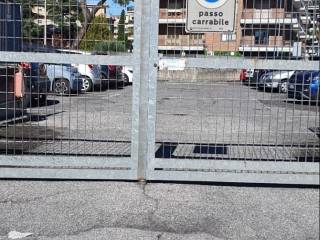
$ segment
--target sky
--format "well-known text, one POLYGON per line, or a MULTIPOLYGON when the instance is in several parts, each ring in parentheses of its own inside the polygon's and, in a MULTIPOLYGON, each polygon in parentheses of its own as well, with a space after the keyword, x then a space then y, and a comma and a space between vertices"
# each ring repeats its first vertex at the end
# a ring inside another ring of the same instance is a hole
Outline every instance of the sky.
MULTIPOLYGON (((112 16, 116 15, 120 15, 123 8, 124 10, 124 7, 121 7, 112 0, 107 0, 107 4, 110 6, 107 10, 110 15, 112 16)), ((95 4, 100 1, 98 0, 87 0, 87 3, 90 4, 95 4)))

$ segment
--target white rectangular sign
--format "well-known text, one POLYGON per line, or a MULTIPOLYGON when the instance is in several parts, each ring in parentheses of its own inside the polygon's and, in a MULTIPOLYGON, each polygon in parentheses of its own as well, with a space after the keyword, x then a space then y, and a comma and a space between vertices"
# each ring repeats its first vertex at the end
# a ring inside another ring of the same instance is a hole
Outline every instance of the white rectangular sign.
POLYGON ((187 0, 187 16, 186 31, 191 33, 216 32, 230 32, 234 31, 235 13, 235 6, 236 8, 235 0, 187 0))

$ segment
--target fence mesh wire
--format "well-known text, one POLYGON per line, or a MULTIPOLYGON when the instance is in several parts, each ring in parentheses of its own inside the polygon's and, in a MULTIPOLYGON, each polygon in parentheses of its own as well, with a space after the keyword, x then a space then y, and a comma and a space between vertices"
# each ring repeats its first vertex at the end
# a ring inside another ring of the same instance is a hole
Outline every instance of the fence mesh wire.
POLYGON ((220 159, 233 160, 319 162, 319 156, 319 69, 310 72, 304 69, 303 62, 308 61, 319 61, 319 1, 245 0, 236 2, 235 27, 233 32, 189 33, 185 30, 186 18, 186 1, 179 0, 160 1, 159 46, 159 51, 162 55, 158 77, 157 108, 157 147, 156 158, 219 160, 220 159), (301 62, 301 71, 289 70, 292 65, 288 64, 288 70, 262 69, 240 69, 230 65, 220 68, 210 69, 203 67, 197 68, 187 65, 189 58, 205 58, 209 61, 219 61, 212 56, 223 56, 238 60, 255 59, 282 61, 292 60, 301 62))
POLYGON ((131 126, 131 97, 132 67, 120 62, 115 64, 103 63, 103 56, 129 56, 132 52, 133 30, 133 9, 129 6, 120 1, 105 1, 90 4, 85 1, 67 0, 54 1, 50 0, 42 1, 38 0, 32 1, 0 1, 0 49, 3 56, 7 56, 10 62, 0 62, 1 76, 1 126, 0 130, 2 154, 25 155, 31 154, 52 155, 58 155, 113 156, 117 157, 130 156, 131 126), (93 61, 84 63, 72 62, 68 55, 77 56, 72 59, 85 59, 90 56, 93 61), (100 65, 95 60, 95 56, 100 57, 100 65), (30 61, 25 61, 23 56, 27 56, 30 61), (14 53, 16 58, 9 55, 14 53), (39 62, 38 57, 44 60, 39 62))
MULTIPOLYGON (((318 63, 320 52, 319 39, 320 17, 319 0, 236 0, 234 31, 224 32, 190 33, 186 32, 186 0, 159 0, 160 9, 158 22, 159 27, 158 42, 159 64, 157 84, 156 145, 155 157, 159 159, 244 160, 258 161, 319 162, 319 93, 320 77, 319 68, 311 70, 303 64, 318 63), (271 60, 273 68, 251 66, 245 69, 229 64, 233 62, 240 63, 247 60, 271 60), (226 57, 230 62, 226 66, 210 67, 220 57, 226 57), (204 66, 192 64, 201 59, 206 61, 204 66)), ((4 155, 53 155, 131 157, 131 125, 133 113, 132 92, 140 89, 132 87, 133 69, 126 57, 142 49, 133 49, 135 2, 120 0, 96 1, 91 4, 87 1, 73 0, 36 0, 32 1, 6 0, 0 2, 0 101, 1 118, 0 133, 0 152, 4 155)))

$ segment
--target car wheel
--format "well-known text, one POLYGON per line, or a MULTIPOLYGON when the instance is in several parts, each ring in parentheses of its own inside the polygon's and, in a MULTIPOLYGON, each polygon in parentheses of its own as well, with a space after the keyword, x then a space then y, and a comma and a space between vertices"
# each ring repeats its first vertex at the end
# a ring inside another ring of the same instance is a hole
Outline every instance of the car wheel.
POLYGON ((129 78, 127 74, 124 74, 123 77, 124 85, 129 85, 130 83, 129 82, 129 78))
POLYGON ((82 89, 85 93, 86 92, 92 91, 93 87, 93 85, 92 81, 89 77, 83 76, 82 75, 83 81, 83 85, 82 89))
POLYGON ((70 92, 70 85, 68 80, 64 79, 59 79, 55 80, 53 88, 54 93, 61 95, 69 94, 70 92))
POLYGON ((287 81, 283 81, 282 83, 281 81, 280 88, 280 92, 283 93, 287 93, 288 91, 288 85, 287 81))
POLYGON ((101 81, 100 90, 106 90, 108 87, 108 81, 107 76, 103 73, 101 73, 100 76, 101 81))

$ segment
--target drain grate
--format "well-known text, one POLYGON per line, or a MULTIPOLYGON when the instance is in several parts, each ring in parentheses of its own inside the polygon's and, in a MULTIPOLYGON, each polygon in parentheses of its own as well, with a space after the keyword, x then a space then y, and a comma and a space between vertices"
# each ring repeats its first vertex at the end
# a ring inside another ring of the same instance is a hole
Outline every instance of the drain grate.
POLYGON ((178 145, 179 144, 162 144, 158 149, 155 154, 155 157, 158 158, 173 158, 173 154, 178 145))
POLYGON ((228 147, 224 145, 195 145, 193 153, 196 154, 213 154, 224 155, 228 153, 228 147))

